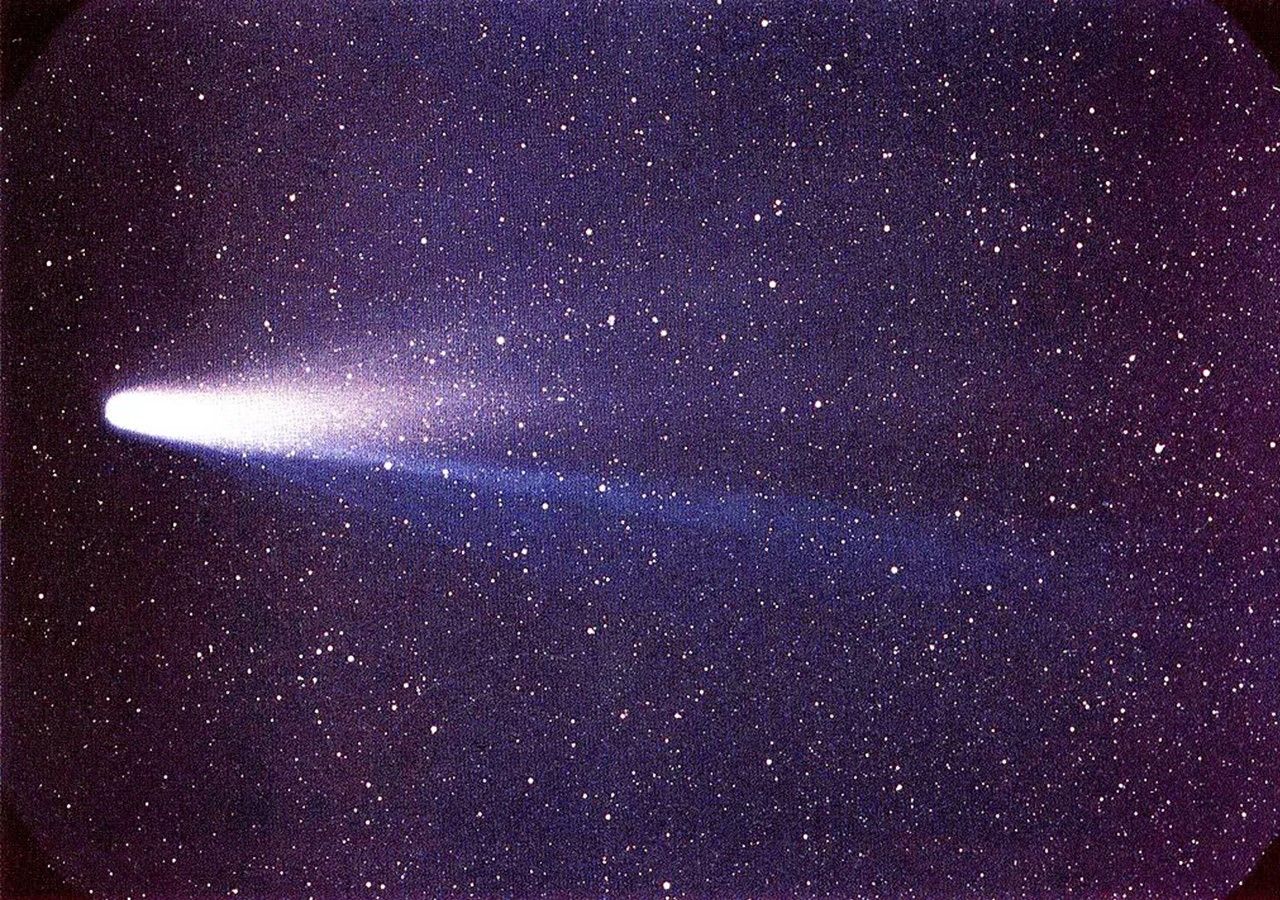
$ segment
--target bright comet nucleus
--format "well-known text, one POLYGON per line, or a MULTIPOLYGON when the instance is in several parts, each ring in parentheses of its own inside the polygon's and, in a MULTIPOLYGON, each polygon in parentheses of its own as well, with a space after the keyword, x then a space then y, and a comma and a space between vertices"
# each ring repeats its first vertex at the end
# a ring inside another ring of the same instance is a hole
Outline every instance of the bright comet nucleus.
POLYGON ((323 392, 263 388, 253 389, 182 390, 145 388, 122 391, 109 397, 104 408, 105 419, 117 429, 160 440, 225 450, 288 453, 328 448, 350 425, 355 407, 351 399, 335 391, 323 392))

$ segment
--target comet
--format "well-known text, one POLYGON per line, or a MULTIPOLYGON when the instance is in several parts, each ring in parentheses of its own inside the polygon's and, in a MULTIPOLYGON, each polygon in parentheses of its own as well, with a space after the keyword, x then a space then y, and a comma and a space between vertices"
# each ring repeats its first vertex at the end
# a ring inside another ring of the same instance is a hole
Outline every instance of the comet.
POLYGON ((314 454, 332 457, 367 440, 377 427, 377 410, 353 392, 336 389, 293 390, 285 388, 261 388, 184 390, 163 388, 138 388, 115 393, 106 400, 103 411, 105 420, 117 430, 159 441, 241 453, 258 452, 276 455, 314 454))

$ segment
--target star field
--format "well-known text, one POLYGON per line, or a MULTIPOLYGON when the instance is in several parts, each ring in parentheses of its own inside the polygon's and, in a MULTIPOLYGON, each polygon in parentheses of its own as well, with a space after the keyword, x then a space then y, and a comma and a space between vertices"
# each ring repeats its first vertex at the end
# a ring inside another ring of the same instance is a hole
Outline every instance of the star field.
POLYGON ((1229 892, 1280 831, 1280 531, 1276 520, 1280 430, 1280 99, 1275 73, 1230 17, 1211 4, 988 3, 198 3, 91 3, 68 18, 4 106, 4 793, 68 890, 109 897, 796 897, 1203 897, 1229 892))

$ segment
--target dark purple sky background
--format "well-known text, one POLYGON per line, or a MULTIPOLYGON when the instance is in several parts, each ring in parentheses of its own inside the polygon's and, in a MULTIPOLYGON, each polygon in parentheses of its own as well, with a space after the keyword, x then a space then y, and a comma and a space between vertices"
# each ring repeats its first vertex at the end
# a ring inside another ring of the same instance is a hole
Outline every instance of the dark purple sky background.
POLYGON ((23 821, 68 883, 100 895, 869 896, 1215 896, 1232 886, 1280 829, 1280 621, 1277 510, 1280 98, 1274 74, 1232 20, 1210 4, 412 4, 195 3, 91 3, 64 23, 6 108, 4 322, 4 779, 23 821), (399 384, 426 378, 467 388, 434 451, 477 473, 458 488, 407 470, 232 457, 139 441, 104 426, 101 403, 129 386, 288 380, 308 368, 399 384), (506 465, 567 476, 547 492, 489 476, 506 465))

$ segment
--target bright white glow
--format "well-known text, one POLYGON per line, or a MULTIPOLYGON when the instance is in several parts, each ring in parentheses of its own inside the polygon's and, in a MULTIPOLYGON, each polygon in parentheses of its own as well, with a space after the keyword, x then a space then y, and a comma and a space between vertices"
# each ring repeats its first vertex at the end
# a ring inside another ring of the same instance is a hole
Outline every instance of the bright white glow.
POLYGON ((262 389, 206 390, 135 389, 111 395, 103 411, 108 422, 118 429, 154 438, 221 449, 283 453, 309 450, 329 443, 353 423, 349 420, 354 409, 351 399, 337 394, 262 389))

